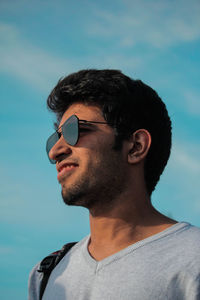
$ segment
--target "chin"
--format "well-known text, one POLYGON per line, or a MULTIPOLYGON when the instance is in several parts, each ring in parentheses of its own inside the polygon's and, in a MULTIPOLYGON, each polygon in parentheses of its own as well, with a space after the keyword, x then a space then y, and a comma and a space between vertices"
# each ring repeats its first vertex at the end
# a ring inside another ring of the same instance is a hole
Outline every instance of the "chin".
POLYGON ((73 192, 67 191, 66 193, 63 189, 62 191, 62 197, 65 204, 71 206, 82 206, 88 208, 87 197, 83 192, 73 192))
POLYGON ((90 188, 89 187, 89 183, 87 180, 83 180, 84 177, 80 178, 82 179, 78 179, 72 183, 67 182, 62 184, 62 192, 61 192, 64 203, 68 205, 81 206, 88 208, 89 208, 91 200, 89 200, 89 194, 92 194, 90 193, 89 192, 90 188))

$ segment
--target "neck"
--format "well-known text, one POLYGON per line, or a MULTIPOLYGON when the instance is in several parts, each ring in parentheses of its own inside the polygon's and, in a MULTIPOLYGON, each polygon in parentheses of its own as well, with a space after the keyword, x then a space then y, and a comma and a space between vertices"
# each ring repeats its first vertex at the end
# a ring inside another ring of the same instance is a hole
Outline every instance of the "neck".
POLYGON ((148 237, 162 231, 176 222, 163 215, 154 209, 147 194, 142 194, 137 198, 127 194, 122 196, 114 203, 112 203, 112 207, 102 209, 95 208, 90 211, 90 217, 91 237, 89 245, 89 252, 96 260, 100 260, 119 251, 124 248, 132 244, 148 237))

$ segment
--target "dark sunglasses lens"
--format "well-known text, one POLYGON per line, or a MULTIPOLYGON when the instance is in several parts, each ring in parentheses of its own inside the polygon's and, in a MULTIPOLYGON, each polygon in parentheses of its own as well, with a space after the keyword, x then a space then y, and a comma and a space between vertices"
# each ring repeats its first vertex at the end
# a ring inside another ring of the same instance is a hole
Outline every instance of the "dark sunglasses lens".
POLYGON ((55 164, 56 162, 56 161, 49 158, 49 153, 52 147, 56 144, 59 139, 57 132, 56 132, 50 136, 47 141, 46 146, 46 151, 49 159, 51 163, 55 164))
POLYGON ((73 146, 77 143, 78 139, 78 118, 74 115, 73 115, 63 124, 62 129, 62 133, 65 140, 69 145, 73 146))

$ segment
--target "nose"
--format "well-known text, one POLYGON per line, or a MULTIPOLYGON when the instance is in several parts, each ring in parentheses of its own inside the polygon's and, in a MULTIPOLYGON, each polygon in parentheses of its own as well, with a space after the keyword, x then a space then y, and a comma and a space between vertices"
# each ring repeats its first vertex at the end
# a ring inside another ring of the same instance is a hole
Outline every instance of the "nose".
POLYGON ((49 152, 49 158, 53 160, 57 161, 61 160, 70 154, 72 151, 70 147, 66 142, 63 137, 62 135, 59 140, 56 143, 51 149, 49 152))

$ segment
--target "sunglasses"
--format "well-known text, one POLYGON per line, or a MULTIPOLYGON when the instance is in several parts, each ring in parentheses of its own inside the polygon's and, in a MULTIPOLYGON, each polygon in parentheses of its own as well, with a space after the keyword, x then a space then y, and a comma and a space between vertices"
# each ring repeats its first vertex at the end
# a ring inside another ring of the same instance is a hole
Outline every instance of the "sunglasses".
POLYGON ((76 115, 72 115, 65 121, 63 125, 58 128, 48 139, 46 145, 46 151, 49 159, 52 164, 54 164, 57 162, 54 160, 50 159, 49 154, 49 153, 53 146, 57 143, 61 136, 62 134, 66 143, 72 146, 74 146, 77 144, 79 137, 80 131, 81 129, 79 125, 82 124, 87 124, 87 125, 91 123, 92 125, 93 123, 100 124, 109 124, 106 122, 100 122, 94 121, 80 120, 76 115), (61 132, 59 131, 60 129, 61 131, 61 132))

